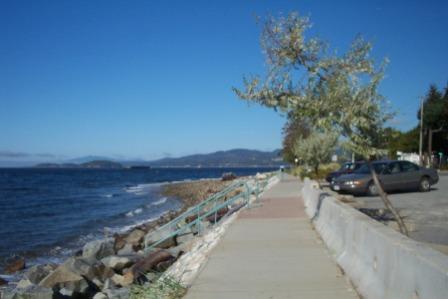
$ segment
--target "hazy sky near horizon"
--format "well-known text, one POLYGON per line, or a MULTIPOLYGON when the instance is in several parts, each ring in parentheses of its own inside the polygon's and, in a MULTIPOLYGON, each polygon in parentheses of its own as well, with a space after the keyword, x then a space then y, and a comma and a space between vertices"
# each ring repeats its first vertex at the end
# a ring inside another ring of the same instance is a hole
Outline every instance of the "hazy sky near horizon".
POLYGON ((259 44, 260 27, 256 25, 255 17, 297 11, 310 17, 314 26, 311 32, 328 41, 334 47, 344 51, 358 33, 374 43, 373 54, 379 61, 386 56, 391 60, 380 91, 390 100, 397 115, 392 125, 404 131, 415 126, 419 97, 425 94, 431 82, 443 89, 448 81, 448 1, 274 1, 63 1, 11 1, 1 0, 0 5, 0 161, 65 159, 87 155, 149 159, 236 148, 271 150, 281 147, 281 130, 285 119, 274 111, 238 100, 230 88, 241 87, 242 75, 264 73, 264 59, 259 44))

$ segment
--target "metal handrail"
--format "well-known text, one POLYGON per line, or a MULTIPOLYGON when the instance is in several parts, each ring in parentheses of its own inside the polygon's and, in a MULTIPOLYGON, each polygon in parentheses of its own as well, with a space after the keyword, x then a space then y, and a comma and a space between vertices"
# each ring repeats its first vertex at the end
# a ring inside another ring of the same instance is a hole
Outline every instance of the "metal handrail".
POLYGON ((269 176, 264 180, 260 181, 255 179, 251 189, 247 181, 240 180, 226 187, 222 190, 214 194, 181 214, 174 219, 158 228, 153 233, 162 231, 168 228, 173 231, 166 236, 148 246, 145 239, 145 250, 148 251, 170 238, 172 238, 186 231, 194 226, 198 226, 198 232, 200 232, 200 227, 203 219, 215 214, 215 223, 216 223, 218 211, 244 197, 245 202, 242 204, 250 206, 250 194, 255 193, 257 201, 259 195, 266 186, 269 180, 273 176, 269 176), (227 199, 220 203, 218 201, 224 198, 230 193, 236 190, 243 186, 245 190, 228 199, 227 199), (197 216, 193 221, 184 224, 180 227, 178 227, 178 223, 185 221, 190 216, 197 216), (205 210, 208 204, 214 205, 209 210, 205 210))
POLYGON ((195 210, 199 208, 201 208, 213 200, 224 195, 231 192, 244 185, 244 181, 238 181, 226 187, 222 190, 212 195, 203 201, 192 207, 187 210, 169 222, 163 225, 156 230, 160 231, 180 222, 189 216, 196 214, 195 210))

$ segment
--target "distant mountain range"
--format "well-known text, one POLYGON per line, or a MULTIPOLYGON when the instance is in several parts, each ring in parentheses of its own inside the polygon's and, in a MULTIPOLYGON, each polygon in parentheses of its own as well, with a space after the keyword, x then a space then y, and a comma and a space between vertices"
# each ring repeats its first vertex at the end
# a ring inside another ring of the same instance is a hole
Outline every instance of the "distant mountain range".
POLYGON ((150 161, 120 161, 99 156, 88 156, 69 160, 67 163, 42 163, 35 166, 42 168, 115 168, 140 166, 161 167, 245 167, 270 166, 275 167, 286 164, 282 161, 280 150, 270 151, 263 151, 243 149, 231 149, 233 150, 222 151, 206 154, 198 154, 175 158, 166 158, 150 161))
POLYGON ((281 158, 280 150, 278 150, 267 152, 255 150, 241 149, 232 149, 234 150, 222 151, 206 154, 198 154, 175 158, 165 158, 158 160, 148 162, 148 165, 156 167, 241 167, 264 166, 278 166, 284 164, 283 160, 281 158))

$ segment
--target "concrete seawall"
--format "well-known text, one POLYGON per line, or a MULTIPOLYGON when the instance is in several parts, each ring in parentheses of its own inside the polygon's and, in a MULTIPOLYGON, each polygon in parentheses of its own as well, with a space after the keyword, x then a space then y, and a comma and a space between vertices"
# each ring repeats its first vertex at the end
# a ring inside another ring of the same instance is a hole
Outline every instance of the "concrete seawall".
POLYGON ((337 262, 342 268, 364 298, 373 299, 385 298, 400 299, 448 299, 448 257, 422 244, 404 236, 330 196, 321 190, 314 187, 315 182, 305 179, 302 195, 308 216, 311 218, 315 227, 333 254, 337 262))

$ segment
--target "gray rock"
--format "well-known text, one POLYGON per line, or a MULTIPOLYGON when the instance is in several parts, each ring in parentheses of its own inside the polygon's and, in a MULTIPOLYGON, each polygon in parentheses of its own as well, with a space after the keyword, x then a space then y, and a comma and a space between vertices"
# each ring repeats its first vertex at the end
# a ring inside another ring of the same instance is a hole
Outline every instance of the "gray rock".
POLYGON ((102 289, 104 287, 104 283, 99 279, 97 278, 93 278, 92 281, 98 288, 98 289, 102 289))
POLYGON ((33 284, 29 279, 25 278, 23 279, 22 279, 17 283, 16 288, 20 289, 24 289, 28 287, 33 285, 33 284))
POLYGON ((94 285, 89 280, 98 279, 101 281, 114 274, 113 270, 105 266, 101 262, 93 261, 79 257, 70 258, 52 272, 39 283, 40 286, 51 288, 56 287, 60 289, 65 288, 76 293, 80 293, 83 294, 87 292, 90 293, 95 289, 94 285))
POLYGON ((31 285, 27 287, 22 289, 16 289, 6 295, 4 298, 13 299, 48 299, 53 297, 53 291, 52 289, 39 286, 35 285, 31 285))
POLYGON ((172 230, 166 229, 162 230, 158 230, 148 233, 145 237, 145 243, 149 246, 159 241, 160 240, 165 239, 165 240, 156 246, 159 248, 168 248, 176 245, 175 238, 173 237, 168 237, 172 232, 172 230))
POLYGON ((24 275, 30 282, 34 284, 38 284, 41 280, 47 276, 56 268, 54 265, 48 265, 36 265, 30 268, 24 275))
POLYGON ((127 288, 122 288, 120 289, 109 289, 105 291, 106 294, 109 299, 128 299, 130 296, 130 290, 127 288))
POLYGON ((74 291, 66 288, 63 288, 59 290, 59 293, 64 296, 72 297, 74 292, 72 292, 74 291))
POLYGON ((119 271, 133 264, 133 260, 127 257, 123 256, 109 256, 107 257, 102 259, 101 262, 106 266, 115 270, 119 271))
MULTIPOLYGON (((184 253, 189 251, 191 246, 191 242, 186 242, 188 243, 184 243, 180 244, 177 246, 166 249, 173 257, 177 258, 184 253)), ((194 238, 193 239, 194 241, 194 238)))
POLYGON ((124 255, 131 255, 135 254, 135 252, 133 248, 132 244, 128 244, 130 243, 127 244, 121 249, 116 253, 121 256, 124 255))
POLYGON ((89 242, 83 247, 83 251, 82 255, 84 258, 91 259, 96 259, 98 260, 103 258, 114 254, 114 240, 112 239, 106 239, 102 240, 97 240, 89 242))
POLYGON ((187 243, 193 240, 194 238, 194 237, 193 233, 187 233, 185 234, 178 235, 177 234, 176 239, 177 244, 182 244, 187 243))
POLYGON ((137 229, 135 229, 125 238, 126 242, 131 244, 135 247, 140 246, 145 236, 145 232, 141 230, 137 229))
POLYGON ((93 297, 93 299, 108 299, 108 298, 104 293, 100 292, 98 293, 96 293, 93 297))
POLYGON ((112 282, 116 285, 120 286, 125 287, 129 286, 133 281, 122 275, 116 274, 114 274, 111 278, 112 282))
POLYGON ((113 289, 117 288, 116 284, 112 281, 113 280, 109 278, 105 280, 102 290, 104 291, 108 289, 113 289))

